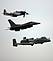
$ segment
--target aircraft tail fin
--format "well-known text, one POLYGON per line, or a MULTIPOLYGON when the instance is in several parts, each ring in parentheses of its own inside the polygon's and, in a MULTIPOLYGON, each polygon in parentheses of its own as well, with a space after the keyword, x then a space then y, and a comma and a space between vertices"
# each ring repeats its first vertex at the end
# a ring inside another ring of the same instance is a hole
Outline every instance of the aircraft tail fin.
POLYGON ((13 46, 17 47, 17 44, 16 39, 13 39, 13 46))
POLYGON ((8 19, 9 22, 11 27, 14 27, 16 24, 10 19, 8 19))
POLYGON ((3 14, 5 15, 6 14, 6 10, 5 8, 3 14))

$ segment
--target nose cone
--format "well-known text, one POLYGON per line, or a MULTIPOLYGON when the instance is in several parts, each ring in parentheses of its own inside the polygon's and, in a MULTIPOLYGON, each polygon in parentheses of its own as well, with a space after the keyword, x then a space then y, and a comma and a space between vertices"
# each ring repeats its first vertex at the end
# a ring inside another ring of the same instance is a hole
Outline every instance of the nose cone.
POLYGON ((50 38, 48 41, 49 42, 51 42, 50 38))
POLYGON ((32 23, 35 25, 37 25, 41 23, 35 22, 32 23))
POLYGON ((39 24, 41 23, 36 23, 39 24))
POLYGON ((30 14, 26 12, 27 16, 28 15, 30 14))

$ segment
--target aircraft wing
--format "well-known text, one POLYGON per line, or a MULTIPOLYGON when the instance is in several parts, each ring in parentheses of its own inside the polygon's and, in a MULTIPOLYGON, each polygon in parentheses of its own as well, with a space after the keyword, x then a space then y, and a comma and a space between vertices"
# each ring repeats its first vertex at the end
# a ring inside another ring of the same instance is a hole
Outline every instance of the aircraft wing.
POLYGON ((15 13, 20 13, 20 11, 14 11, 16 12, 12 12, 15 13))

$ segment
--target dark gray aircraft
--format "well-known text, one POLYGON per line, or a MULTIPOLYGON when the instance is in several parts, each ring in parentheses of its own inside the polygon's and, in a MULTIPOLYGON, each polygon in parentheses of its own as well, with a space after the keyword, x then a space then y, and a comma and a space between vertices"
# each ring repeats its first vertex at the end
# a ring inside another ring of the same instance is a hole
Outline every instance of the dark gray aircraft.
POLYGON ((34 43, 37 44, 42 44, 46 42, 50 42, 51 41, 50 38, 42 37, 40 38, 38 38, 34 39, 34 43))
POLYGON ((13 38, 13 46, 17 47, 17 45, 29 45, 33 46, 35 44, 43 44, 45 42, 50 42, 52 40, 45 38, 47 37, 35 38, 37 39, 32 38, 26 39, 26 37, 24 37, 22 41, 21 39, 20 43, 17 43, 15 38, 14 40, 13 38))
POLYGON ((23 15, 24 18, 26 16, 24 15, 28 15, 30 14, 25 11, 16 11, 12 13, 7 13, 5 8, 3 14, 6 15, 10 16, 15 17, 23 15))
POLYGON ((34 42, 28 42, 28 39, 24 41, 23 40, 19 43, 16 42, 16 39, 13 39, 13 46, 17 47, 19 45, 29 45, 33 46, 34 44, 34 42))
POLYGON ((7 20, 9 21, 11 27, 8 29, 11 30, 20 31, 20 29, 24 29, 29 28, 34 26, 32 25, 37 25, 41 23, 34 22, 30 22, 23 24, 15 24, 11 19, 7 20))

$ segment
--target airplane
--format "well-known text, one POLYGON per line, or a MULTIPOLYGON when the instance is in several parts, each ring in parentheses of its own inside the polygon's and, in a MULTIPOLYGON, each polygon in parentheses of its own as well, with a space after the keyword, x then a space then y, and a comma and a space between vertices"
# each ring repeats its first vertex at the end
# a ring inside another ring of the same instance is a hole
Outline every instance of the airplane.
POLYGON ((10 16, 15 17, 23 15, 24 18, 26 16, 24 15, 28 15, 30 14, 25 11, 16 11, 12 13, 11 11, 11 13, 7 13, 6 9, 5 8, 3 14, 6 15, 10 16))
POLYGON ((17 44, 16 39, 13 39, 13 46, 17 47, 19 45, 29 45, 33 46, 34 44, 34 42, 29 42, 27 41, 28 39, 24 42, 20 41, 22 42, 18 43, 17 44))
POLYGON ((11 27, 9 27, 9 31, 10 30, 20 31, 21 28, 22 30, 28 28, 33 27, 33 25, 37 25, 41 23, 33 22, 32 21, 24 24, 16 24, 10 19, 8 19, 9 22, 11 27))
POLYGON ((41 44, 52 41, 49 39, 51 38, 42 37, 40 38, 38 38, 34 39, 34 43, 37 44, 41 44))
POLYGON ((26 39, 26 37, 24 37, 22 41, 21 39, 20 43, 17 43, 15 38, 14 40, 13 38, 13 46, 16 47, 19 45, 29 45, 33 46, 35 44, 43 44, 45 42, 50 42, 51 40, 45 37, 37 38, 36 39, 32 38, 26 39))

